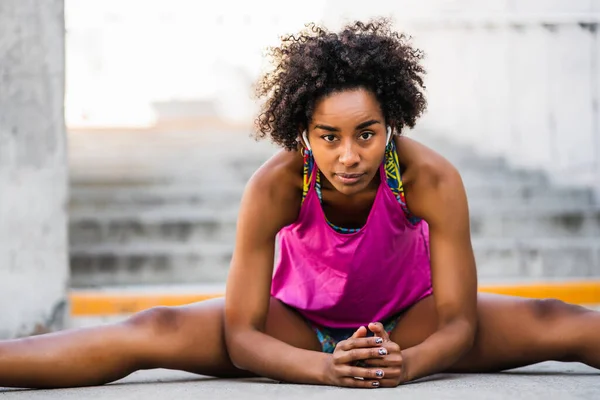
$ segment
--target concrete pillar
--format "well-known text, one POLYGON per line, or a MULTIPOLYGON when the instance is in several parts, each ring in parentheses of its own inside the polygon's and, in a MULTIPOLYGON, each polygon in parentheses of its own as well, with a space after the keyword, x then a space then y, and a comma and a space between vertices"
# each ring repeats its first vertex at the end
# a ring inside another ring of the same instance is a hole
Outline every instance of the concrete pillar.
POLYGON ((67 179, 66 140, 64 119, 65 55, 64 0, 0 0, 0 338, 4 339, 62 329, 67 313, 68 262, 67 249, 67 179))

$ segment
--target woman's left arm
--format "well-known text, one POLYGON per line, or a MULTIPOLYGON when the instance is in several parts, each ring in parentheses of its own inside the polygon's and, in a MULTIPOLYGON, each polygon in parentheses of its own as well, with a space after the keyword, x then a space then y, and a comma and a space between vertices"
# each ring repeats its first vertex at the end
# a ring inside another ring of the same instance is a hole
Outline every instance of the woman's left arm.
POLYGON ((432 153, 429 161, 418 167, 416 177, 411 185, 410 196, 411 211, 423 218, 429 224, 430 238, 430 256, 434 297, 438 319, 437 331, 420 344, 402 351, 403 365, 406 369, 403 373, 406 380, 412 380, 445 370, 459 360, 473 345, 477 322, 477 278, 475 262, 470 235, 470 221, 466 194, 462 180, 457 170, 446 160, 432 153))

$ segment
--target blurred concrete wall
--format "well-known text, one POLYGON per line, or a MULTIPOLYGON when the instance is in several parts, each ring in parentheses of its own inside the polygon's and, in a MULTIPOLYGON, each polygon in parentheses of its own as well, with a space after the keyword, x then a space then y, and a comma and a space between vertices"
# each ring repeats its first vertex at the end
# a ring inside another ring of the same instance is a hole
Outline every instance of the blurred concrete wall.
MULTIPOLYGON (((469 197, 471 228, 480 282, 587 279, 600 277, 600 208, 589 186, 600 169, 597 97, 598 90, 597 69, 598 35, 592 10, 600 8, 589 1, 519 0, 466 0, 396 1, 326 0, 325 21, 333 30, 343 17, 360 19, 393 13, 400 29, 414 35, 416 45, 426 51, 429 112, 418 125, 414 137, 443 154, 457 166, 463 178, 469 197), (582 185, 569 188, 561 187, 564 182, 582 185)), ((110 285, 224 282, 235 243, 236 218, 243 187, 250 175, 276 150, 268 143, 252 143, 248 135, 250 129, 179 123, 174 108, 195 115, 211 106, 197 102, 173 102, 160 105, 165 122, 149 129, 71 129, 69 142, 71 174, 70 230, 71 284, 75 287, 110 285)))
POLYGON ((324 13, 332 23, 340 23, 342 19, 364 18, 383 14, 394 17, 398 29, 412 36, 414 45, 425 51, 426 79, 429 110, 417 127, 474 147, 483 154, 504 156, 514 165, 529 168, 541 168, 548 172, 557 184, 591 185, 600 196, 600 30, 600 2, 595 0, 433 0, 426 2, 413 2, 409 0, 370 2, 366 4, 358 0, 344 0, 344 8, 353 10, 342 17, 334 11, 342 6, 342 0, 328 0, 330 9, 324 13))
POLYGON ((68 282, 67 233, 66 201, 67 197, 67 172, 64 114, 65 51, 64 44, 64 0, 25 1, 21 0, 0 0, 0 339, 39 333, 61 328, 67 311, 66 290, 68 282))

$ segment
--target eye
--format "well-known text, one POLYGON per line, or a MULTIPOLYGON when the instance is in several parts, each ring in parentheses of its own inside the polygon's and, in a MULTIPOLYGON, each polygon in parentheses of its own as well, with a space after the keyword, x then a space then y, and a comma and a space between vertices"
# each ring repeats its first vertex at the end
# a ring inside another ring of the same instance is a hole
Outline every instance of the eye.
POLYGON ((361 139, 366 140, 370 139, 374 134, 374 133, 369 131, 365 131, 360 134, 361 139))
POLYGON ((325 135, 321 136, 321 138, 328 142, 333 142, 335 140, 335 136, 331 134, 327 134, 329 135, 325 135))

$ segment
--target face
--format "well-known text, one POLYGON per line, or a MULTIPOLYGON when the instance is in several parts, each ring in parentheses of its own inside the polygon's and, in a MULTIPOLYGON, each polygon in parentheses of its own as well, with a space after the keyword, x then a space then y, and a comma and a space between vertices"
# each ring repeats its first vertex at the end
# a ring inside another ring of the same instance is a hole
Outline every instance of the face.
POLYGON ((323 175, 332 186, 341 193, 348 195, 356 194, 368 188, 378 171, 384 156, 386 144, 386 126, 380 105, 373 93, 365 89, 352 89, 331 94, 319 100, 315 105, 315 109, 307 131, 308 140, 311 147, 315 161, 323 175))

